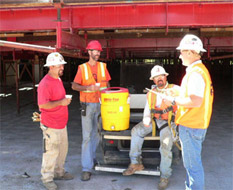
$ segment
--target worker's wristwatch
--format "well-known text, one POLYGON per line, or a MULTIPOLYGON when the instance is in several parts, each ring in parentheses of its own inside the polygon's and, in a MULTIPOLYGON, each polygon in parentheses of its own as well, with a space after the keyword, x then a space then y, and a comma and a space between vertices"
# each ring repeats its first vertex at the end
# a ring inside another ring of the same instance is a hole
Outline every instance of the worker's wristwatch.
POLYGON ((173 106, 176 105, 176 104, 175 97, 171 103, 173 106))

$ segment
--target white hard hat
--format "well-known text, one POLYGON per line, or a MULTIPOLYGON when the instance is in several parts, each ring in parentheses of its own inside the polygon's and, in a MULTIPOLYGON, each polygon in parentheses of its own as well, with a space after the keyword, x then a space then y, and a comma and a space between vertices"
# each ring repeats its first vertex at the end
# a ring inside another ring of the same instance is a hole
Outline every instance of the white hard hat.
POLYGON ((67 62, 66 63, 63 57, 60 53, 56 52, 52 52, 54 53, 51 53, 47 56, 46 63, 44 66, 45 67, 47 67, 55 65, 66 64, 67 62))
POLYGON ((203 48, 203 44, 201 40, 196 36, 191 34, 188 34, 184 36, 182 40, 181 39, 179 46, 175 49, 180 50, 193 50, 197 52, 198 53, 202 52, 206 52, 207 51, 203 48))
POLYGON ((151 77, 148 79, 153 80, 154 77, 156 76, 163 75, 163 74, 167 76, 169 75, 162 66, 157 65, 153 67, 151 71, 151 77))

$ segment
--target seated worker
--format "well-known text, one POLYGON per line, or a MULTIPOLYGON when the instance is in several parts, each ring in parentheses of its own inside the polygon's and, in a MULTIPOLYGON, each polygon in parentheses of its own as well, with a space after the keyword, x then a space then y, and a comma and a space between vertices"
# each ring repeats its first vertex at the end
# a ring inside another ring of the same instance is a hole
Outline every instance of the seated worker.
MULTIPOLYGON (((145 136, 152 132, 153 124, 155 129, 156 123, 159 130, 160 140, 160 148, 159 148, 161 156, 160 169, 161 174, 160 179, 158 186, 159 190, 165 189, 168 185, 169 181, 169 177, 171 176, 172 171, 171 167, 172 161, 172 155, 173 139, 171 130, 169 127, 168 121, 171 119, 167 116, 171 116, 170 112, 174 113, 176 108, 173 106, 167 107, 163 102, 161 97, 151 92, 147 92, 147 101, 144 110, 143 121, 139 123, 132 129, 131 134, 131 141, 129 157, 130 156, 131 163, 127 169, 123 171, 123 175, 131 175, 136 172, 144 169, 142 162, 141 151, 145 136), (166 108, 167 110, 163 112, 166 108)), ((163 67, 157 65, 152 68, 150 80, 152 80, 157 86, 151 90, 160 93, 164 92, 166 89, 176 87, 172 84, 168 84, 167 79, 168 74, 163 67)), ((176 126, 174 122, 171 122, 171 127, 175 128, 176 126)))

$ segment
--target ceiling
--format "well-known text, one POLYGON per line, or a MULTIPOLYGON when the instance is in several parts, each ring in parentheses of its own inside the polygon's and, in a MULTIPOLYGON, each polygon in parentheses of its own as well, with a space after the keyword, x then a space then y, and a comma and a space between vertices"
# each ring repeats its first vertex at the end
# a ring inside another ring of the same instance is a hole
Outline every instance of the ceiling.
MULTIPOLYGON (((132 3, 125 3, 125 1, 110 2, 108 1, 72 1, 50 1, 42 0, 26 1, 2 0, 0 6, 0 17, 1 21, 0 34, 1 40, 18 43, 39 45, 63 50, 68 56, 81 57, 85 56, 85 47, 88 41, 95 39, 100 41, 104 50, 102 54, 103 58, 112 59, 118 58, 121 59, 132 59, 170 58, 177 57, 177 52, 175 48, 178 46, 180 40, 185 34, 190 33, 198 35, 202 40, 206 49, 208 49, 208 57, 219 56, 228 56, 233 54, 233 15, 233 3, 230 1, 221 1, 215 2, 204 1, 200 3, 200 1, 169 1, 169 4, 162 1, 129 1, 132 3), (59 35, 61 38, 59 42, 59 35)), ((14 46, 1 45, 0 51, 5 52, 11 51, 14 46)), ((26 46, 15 46, 17 50, 21 48, 27 50, 26 46)))

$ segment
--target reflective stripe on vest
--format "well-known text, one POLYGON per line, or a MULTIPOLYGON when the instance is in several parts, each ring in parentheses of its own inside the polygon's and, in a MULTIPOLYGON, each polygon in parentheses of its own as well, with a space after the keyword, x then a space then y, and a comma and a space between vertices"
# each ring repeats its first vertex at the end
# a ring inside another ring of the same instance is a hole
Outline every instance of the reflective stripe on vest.
POLYGON ((85 78, 87 81, 89 77, 88 76, 88 71, 87 66, 88 65, 84 64, 84 72, 85 78))
MULTIPOLYGON (((85 78, 87 81, 89 77, 88 74, 88 69, 86 63, 84 65, 84 72, 85 78)), ((105 75, 104 66, 102 62, 100 62, 101 74, 101 75, 104 79, 105 75)))
POLYGON ((100 62, 101 72, 102 77, 105 78, 105 75, 104 66, 102 62, 100 62))

